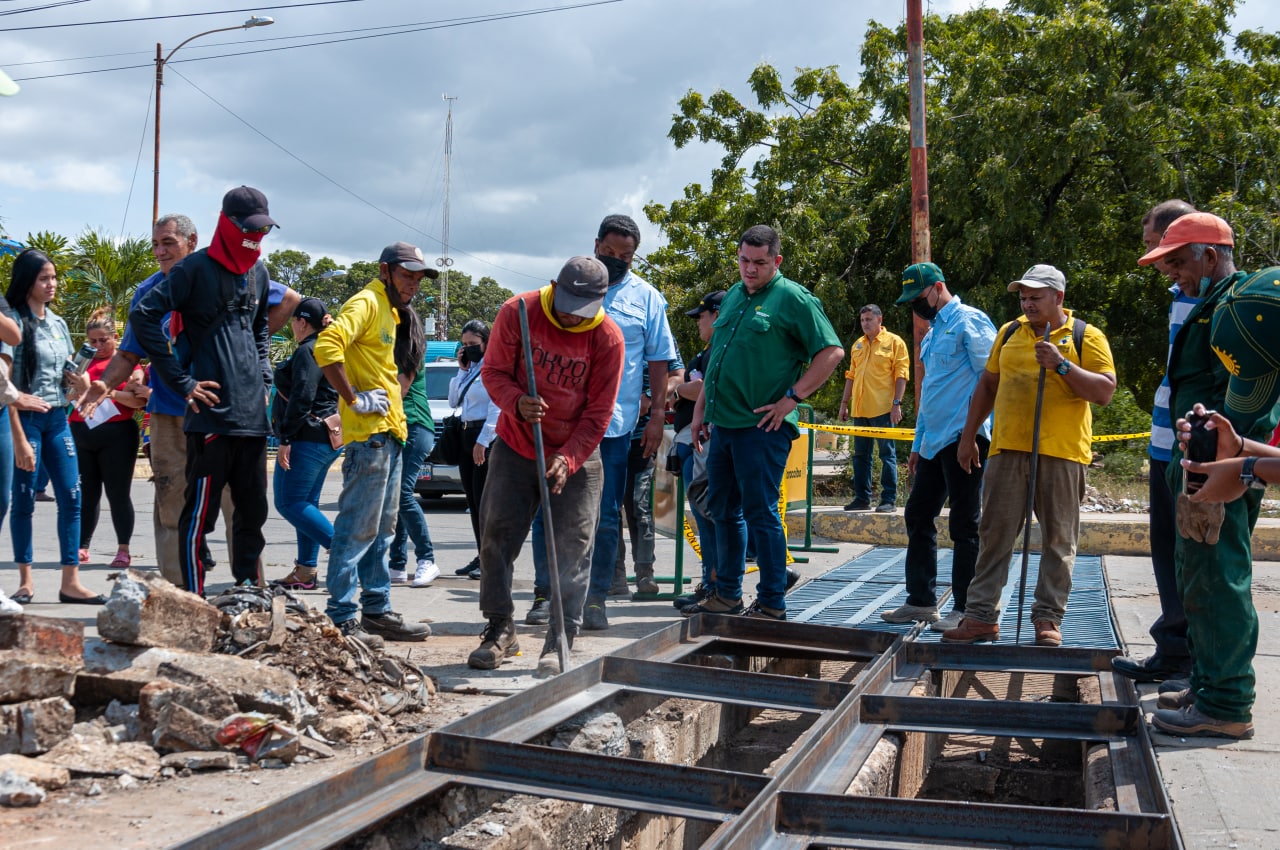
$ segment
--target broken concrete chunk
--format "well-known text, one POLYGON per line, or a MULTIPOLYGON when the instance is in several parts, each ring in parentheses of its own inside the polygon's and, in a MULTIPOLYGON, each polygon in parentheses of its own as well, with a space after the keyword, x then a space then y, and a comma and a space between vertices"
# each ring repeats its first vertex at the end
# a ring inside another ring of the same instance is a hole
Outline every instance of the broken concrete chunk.
POLYGON ((76 675, 76 666, 70 665, 58 656, 48 656, 27 650, 0 651, 0 703, 12 703, 51 697, 71 697, 76 675))
POLYGON ((70 780, 70 772, 64 768, 45 763, 37 759, 20 755, 0 755, 0 772, 10 772, 47 790, 57 790, 67 785, 70 780))
POLYGON ((83 661, 84 627, 80 622, 67 619, 33 616, 28 614, 21 617, 0 617, 0 650, 27 650, 45 656, 60 658, 73 669, 81 667, 83 661))
POLYGON ((11 807, 27 807, 39 805, 45 798, 45 792, 39 787, 33 783, 16 775, 13 771, 0 772, 0 805, 11 807))
POLYGON ((38 700, 30 700, 15 704, 0 706, 0 753, 11 754, 35 755, 51 749, 70 735, 75 721, 74 709, 66 699, 61 696, 38 700))
POLYGON ((180 705, 214 723, 236 712, 238 707, 231 695, 224 690, 210 683, 201 684, 195 687, 188 687, 163 678, 145 685, 139 693, 139 714, 140 736, 142 740, 155 743, 155 734, 163 708, 171 703, 180 705))
MULTIPOLYGON (((308 754, 313 757, 324 759, 331 758, 335 755, 334 750, 327 744, 323 743, 308 735, 300 735, 299 744, 301 752, 308 754)), ((303 756, 299 756, 297 760, 301 763, 303 756)))
POLYGON ((139 707, 137 704, 125 704, 113 699, 107 706, 103 715, 105 720, 113 726, 124 726, 126 730, 125 740, 130 741, 138 740, 140 732, 139 707))
POLYGON ((60 743, 51 750, 38 758, 43 762, 63 767, 75 774, 106 776, 128 774, 141 779, 153 779, 160 769, 160 756, 154 749, 146 744, 135 742, 120 744, 110 744, 104 738, 78 737, 73 735, 60 743))
POLYGON ((212 770, 227 770, 235 768, 237 764, 237 759, 234 753, 226 751, 190 751, 172 753, 162 757, 161 761, 162 767, 180 770, 184 769, 193 771, 212 770))
POLYGON ((348 714, 334 717, 326 717, 321 719, 317 725, 317 731, 327 739, 347 743, 352 743, 358 740, 370 727, 370 722, 367 716, 360 714, 348 714))
POLYGON ((625 725, 617 714, 610 712, 597 712, 563 723, 555 729, 556 734, 549 745, 556 748, 600 753, 611 756, 625 755, 628 749, 625 725))
POLYGON ((220 749, 214 737, 218 729, 218 724, 176 702, 171 702, 164 705, 159 711, 151 739, 154 746, 157 750, 168 752, 179 752, 195 750, 215 750, 220 749))
POLYGON ((221 612, 198 596, 176 587, 160 577, 130 570, 114 584, 110 597, 97 616, 98 633, 104 638, 121 643, 140 646, 173 648, 205 653, 212 649, 221 617, 221 612))

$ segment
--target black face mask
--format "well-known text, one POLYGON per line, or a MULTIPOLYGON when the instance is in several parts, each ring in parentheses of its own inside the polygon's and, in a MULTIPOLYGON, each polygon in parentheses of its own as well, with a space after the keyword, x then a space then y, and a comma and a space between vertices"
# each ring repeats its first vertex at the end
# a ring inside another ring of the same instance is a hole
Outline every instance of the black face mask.
POLYGON ((478 344, 468 345, 463 347, 463 355, 467 362, 472 364, 479 363, 483 357, 483 351, 482 346, 478 344))
POLYGON ((912 301, 911 304, 912 311, 921 318, 927 321, 931 321, 937 316, 939 309, 936 304, 932 305, 928 304, 927 296, 912 301))
POLYGON ((610 286, 614 285, 623 279, 629 270, 629 264, 625 261, 611 256, 597 255, 596 259, 600 261, 606 268, 608 272, 608 281, 610 286))

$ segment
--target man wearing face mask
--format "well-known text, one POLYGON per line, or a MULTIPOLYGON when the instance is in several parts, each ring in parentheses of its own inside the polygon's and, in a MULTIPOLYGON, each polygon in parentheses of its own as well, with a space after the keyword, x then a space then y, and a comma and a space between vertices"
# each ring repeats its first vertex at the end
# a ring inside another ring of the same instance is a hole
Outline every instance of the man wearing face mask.
POLYGON ((203 595, 207 553, 204 536, 216 526, 222 489, 229 487, 236 509, 232 525, 232 573, 236 583, 258 583, 258 560, 264 545, 262 528, 267 516, 266 479, 266 438, 270 432, 265 400, 273 378, 269 359, 268 276, 260 257, 260 241, 276 224, 269 214, 267 199, 258 189, 242 186, 227 192, 210 247, 188 254, 145 294, 130 313, 130 325, 160 379, 186 403, 186 499, 179 521, 179 565, 185 589, 203 595), (164 334, 162 319, 170 312, 169 335, 164 334))
POLYGON ((343 480, 325 584, 330 595, 325 611, 343 634, 377 646, 384 640, 422 641, 431 634, 426 624, 405 622, 401 615, 391 610, 389 552, 399 511, 402 470, 402 450, 408 431, 398 374, 419 369, 425 348, 420 324, 410 305, 425 277, 438 277, 417 247, 400 241, 384 248, 379 259, 379 277, 346 302, 333 322, 318 334, 314 350, 316 362, 341 398, 339 406, 344 440, 343 480), (362 620, 355 618, 363 608, 362 620))
MULTIPOLYGON (((916 416, 915 436, 907 466, 913 480, 904 515, 909 540, 905 564, 908 598, 902 607, 881 613, 881 618, 890 623, 931 622, 938 632, 956 627, 965 610, 969 583, 973 577, 979 546, 978 532, 983 473, 982 465, 966 471, 958 462, 957 453, 968 407, 995 340, 995 327, 987 315, 949 292, 942 270, 934 263, 917 263, 903 272, 903 290, 896 304, 909 304, 914 313, 932 324, 921 343, 921 361, 924 373, 916 416), (945 501, 950 503, 949 532, 953 543, 952 586, 952 611, 940 620, 936 597, 937 539, 935 522, 945 501)), ((989 418, 982 421, 976 435, 979 463, 985 463, 991 435, 989 418)))

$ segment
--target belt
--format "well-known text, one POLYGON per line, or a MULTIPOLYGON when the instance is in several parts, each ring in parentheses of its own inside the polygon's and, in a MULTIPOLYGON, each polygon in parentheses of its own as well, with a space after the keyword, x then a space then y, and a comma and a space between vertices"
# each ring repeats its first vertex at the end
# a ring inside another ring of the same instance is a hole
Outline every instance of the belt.
POLYGON ((463 421, 462 425, 464 429, 478 429, 484 426, 486 422, 485 418, 477 420, 463 421))

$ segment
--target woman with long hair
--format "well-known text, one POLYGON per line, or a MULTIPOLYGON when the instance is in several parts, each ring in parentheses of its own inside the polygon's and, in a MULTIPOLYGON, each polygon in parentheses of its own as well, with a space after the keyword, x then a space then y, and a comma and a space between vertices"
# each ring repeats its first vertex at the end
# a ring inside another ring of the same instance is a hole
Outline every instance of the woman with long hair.
MULTIPOLYGON (((133 412, 145 406, 150 393, 139 367, 129 379, 109 391, 105 397, 118 411, 105 420, 95 417, 92 425, 76 410, 69 417, 70 429, 76 445, 81 487, 80 563, 88 562, 90 544, 99 519, 101 497, 105 488, 116 536, 117 554, 109 566, 123 568, 131 565, 130 543, 135 523, 135 515, 130 493, 140 438, 139 428, 133 412)), ((111 307, 103 307, 94 312, 87 323, 85 341, 97 351, 85 370, 90 381, 101 377, 116 350, 117 334, 111 307)))
MULTIPOLYGON (((487 451, 496 434, 496 425, 500 409, 490 398, 484 387, 480 374, 491 328, 483 321, 473 318, 462 327, 458 355, 459 371, 450 381, 449 400, 451 406, 462 406, 459 414, 463 422, 463 449, 459 471, 468 507, 475 540, 479 548, 480 505, 487 473, 487 451)), ((479 564, 478 556, 458 571, 459 575, 476 573, 472 578, 478 578, 479 564)))
POLYGON ((36 465, 43 461, 49 473, 57 505, 57 529, 62 570, 59 600, 64 603, 103 605, 107 599, 87 589, 80 581, 78 552, 81 518, 81 500, 77 452, 65 411, 71 398, 80 396, 88 386, 88 379, 67 367, 76 350, 65 321, 48 307, 57 293, 57 272, 52 262, 40 251, 28 248, 15 259, 6 299, 21 321, 22 337, 13 355, 13 381, 20 392, 17 402, 21 434, 14 432, 15 469, 12 496, 11 534, 20 581, 16 601, 31 601, 34 591, 32 576, 32 518, 34 511, 36 465))
POLYGON ((434 559, 434 549, 426 519, 416 497, 415 489, 423 464, 434 446, 435 438, 434 424, 426 393, 424 364, 426 348, 425 336, 420 319, 412 309, 397 308, 401 317, 394 348, 394 356, 399 374, 408 435, 402 453, 401 482, 398 517, 389 553, 389 566, 392 583, 423 587, 430 585, 440 573, 434 559), (411 576, 408 569, 408 546, 411 539, 414 546, 415 568, 411 576))
POLYGON ((280 442, 277 452, 277 468, 273 477, 274 501, 277 511, 296 529, 297 551, 293 572, 276 584, 294 590, 313 590, 317 588, 319 548, 331 549, 334 525, 318 506, 327 471, 343 450, 332 447, 325 419, 337 413, 339 396, 316 363, 314 352, 316 334, 332 320, 323 303, 317 298, 303 298, 295 309, 289 323, 297 344, 294 354, 276 368, 274 383, 278 394, 273 405, 274 428, 280 442))

